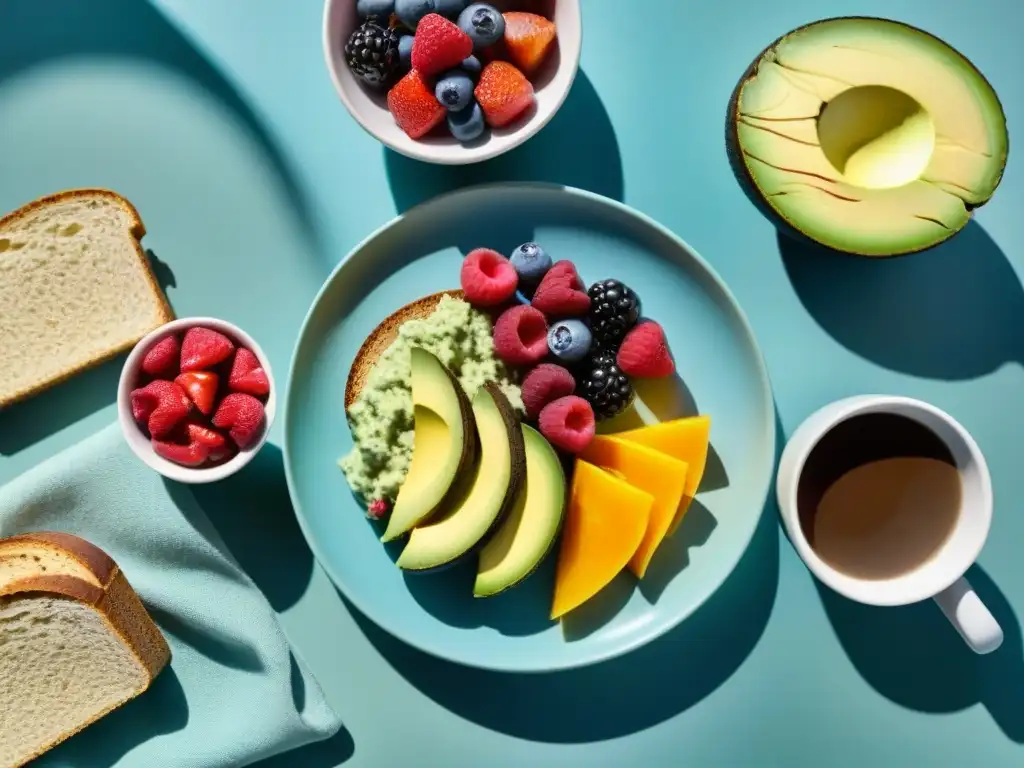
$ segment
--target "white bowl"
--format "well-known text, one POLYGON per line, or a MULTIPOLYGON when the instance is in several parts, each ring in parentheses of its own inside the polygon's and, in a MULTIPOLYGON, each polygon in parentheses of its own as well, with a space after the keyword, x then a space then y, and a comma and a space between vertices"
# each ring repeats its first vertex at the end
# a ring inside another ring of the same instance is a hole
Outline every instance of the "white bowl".
MULTIPOLYGON (((547 16, 557 24, 557 39, 554 49, 533 80, 535 89, 535 107, 527 117, 519 119, 506 128, 488 130, 481 140, 464 145, 448 135, 412 139, 398 127, 387 108, 385 95, 372 93, 358 82, 345 63, 343 50, 345 43, 358 23, 355 0, 326 0, 323 27, 323 48, 328 69, 340 99, 359 124, 370 134, 395 151, 414 159, 437 164, 452 165, 472 164, 496 157, 522 144, 541 130, 564 103, 578 71, 582 41, 581 0, 546 0, 547 16)), ((513 0, 490 0, 500 10, 515 10, 519 4, 513 0)))
POLYGON ((266 441, 276 413, 277 390, 269 360, 257 342, 244 331, 232 323, 211 317, 192 317, 172 321, 156 329, 137 343, 130 353, 122 369, 119 381, 117 401, 119 422, 126 441, 136 455, 148 466, 167 478, 183 483, 198 484, 214 482, 230 476, 249 463, 266 441), (208 328, 219 332, 252 351, 267 374, 270 384, 270 390, 265 407, 265 423, 263 433, 257 443, 239 452, 227 462, 210 467, 186 467, 170 461, 156 454, 149 439, 136 422, 132 414, 130 393, 139 385, 142 361, 147 351, 167 335, 182 334, 188 329, 197 326, 208 328))

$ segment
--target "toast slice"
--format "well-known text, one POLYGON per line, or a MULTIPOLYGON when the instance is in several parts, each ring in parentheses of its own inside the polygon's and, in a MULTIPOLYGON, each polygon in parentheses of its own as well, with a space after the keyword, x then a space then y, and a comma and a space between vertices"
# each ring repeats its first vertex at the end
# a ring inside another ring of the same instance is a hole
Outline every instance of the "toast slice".
POLYGON ((433 312, 442 298, 447 295, 453 298, 463 298, 463 291, 456 289, 438 292, 418 299, 400 308, 384 319, 364 341, 356 355, 347 379, 344 403, 346 410, 355 402, 374 366, 381 356, 396 339, 399 329, 406 321, 425 318, 433 312))
POLYGON ((0 539, 0 762, 0 768, 21 766, 145 691, 171 658, 169 646, 120 569, 108 555, 88 542, 69 534, 41 532, 0 539))
POLYGON ((136 209, 122 197, 108 190, 83 189, 64 192, 40 199, 0 218, 0 408, 39 392, 134 345, 148 332, 175 318, 153 274, 140 242, 146 231, 136 209))

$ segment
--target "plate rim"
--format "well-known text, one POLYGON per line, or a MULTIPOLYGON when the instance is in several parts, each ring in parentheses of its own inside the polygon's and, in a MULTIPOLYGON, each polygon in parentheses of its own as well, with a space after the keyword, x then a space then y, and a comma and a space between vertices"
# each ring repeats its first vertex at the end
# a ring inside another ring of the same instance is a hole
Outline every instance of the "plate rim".
POLYGON ((774 395, 764 355, 748 317, 732 290, 710 263, 684 239, 667 227, 641 211, 627 204, 587 190, 554 183, 526 182, 492 182, 461 187, 430 198, 397 215, 374 230, 354 245, 330 272, 312 300, 296 336, 289 365, 281 417, 283 430, 282 451, 286 482, 295 517, 310 550, 341 597, 367 619, 394 638, 432 657, 466 667, 513 674, 543 674, 592 666, 630 653, 669 633, 693 615, 715 595, 733 572, 748 549, 763 516, 769 499, 774 471, 775 458, 765 470, 758 496, 762 501, 742 544, 704 598, 668 621, 648 623, 627 641, 604 650, 562 662, 525 666, 503 664, 497 660, 466 660, 446 653, 442 647, 405 637, 364 607, 360 600, 353 597, 322 554, 318 543, 310 531, 306 516, 298 499, 291 467, 290 430, 294 376, 301 347, 312 319, 324 295, 351 259, 381 235, 424 209, 457 197, 508 190, 553 192, 579 198, 590 204, 609 206, 622 215, 633 218, 666 238, 696 262, 727 299, 754 354, 766 418, 764 430, 769 442, 769 453, 774 457, 777 452, 774 395))

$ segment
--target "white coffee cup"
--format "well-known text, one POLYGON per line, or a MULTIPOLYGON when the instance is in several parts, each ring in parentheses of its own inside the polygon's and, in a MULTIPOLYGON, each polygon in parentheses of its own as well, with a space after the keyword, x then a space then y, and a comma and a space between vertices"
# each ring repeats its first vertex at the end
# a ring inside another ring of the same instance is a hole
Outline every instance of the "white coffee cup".
POLYGON ((970 647, 980 655, 997 650, 1003 639, 1002 629, 963 576, 978 557, 989 532, 993 508, 993 500, 990 473, 978 445, 962 425, 945 412, 927 403, 905 397, 865 395, 834 402, 813 414, 796 430, 783 451, 778 472, 776 491, 781 516, 793 545, 812 573, 827 586, 850 599, 862 603, 881 606, 905 605, 933 598, 970 647), (910 418, 926 426, 947 445, 959 471, 962 485, 961 506, 954 529, 938 552, 912 571, 890 579, 870 580, 854 577, 836 570, 820 558, 810 546, 800 524, 797 503, 798 486, 808 457, 822 438, 840 423, 853 417, 872 413, 888 413, 910 418))

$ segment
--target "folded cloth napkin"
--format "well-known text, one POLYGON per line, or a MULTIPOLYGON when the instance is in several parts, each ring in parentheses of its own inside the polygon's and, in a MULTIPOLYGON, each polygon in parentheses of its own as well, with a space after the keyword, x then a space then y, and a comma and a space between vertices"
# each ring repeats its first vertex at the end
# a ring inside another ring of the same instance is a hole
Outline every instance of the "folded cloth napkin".
POLYGON ((0 488, 0 536, 49 529, 76 534, 101 547, 117 562, 167 637, 174 657, 147 692, 42 757, 39 766, 126 766, 207 768, 245 765, 334 735, 341 725, 319 688, 294 655, 269 603, 232 557, 204 514, 188 492, 170 497, 164 480, 132 455, 115 423, 0 488))

